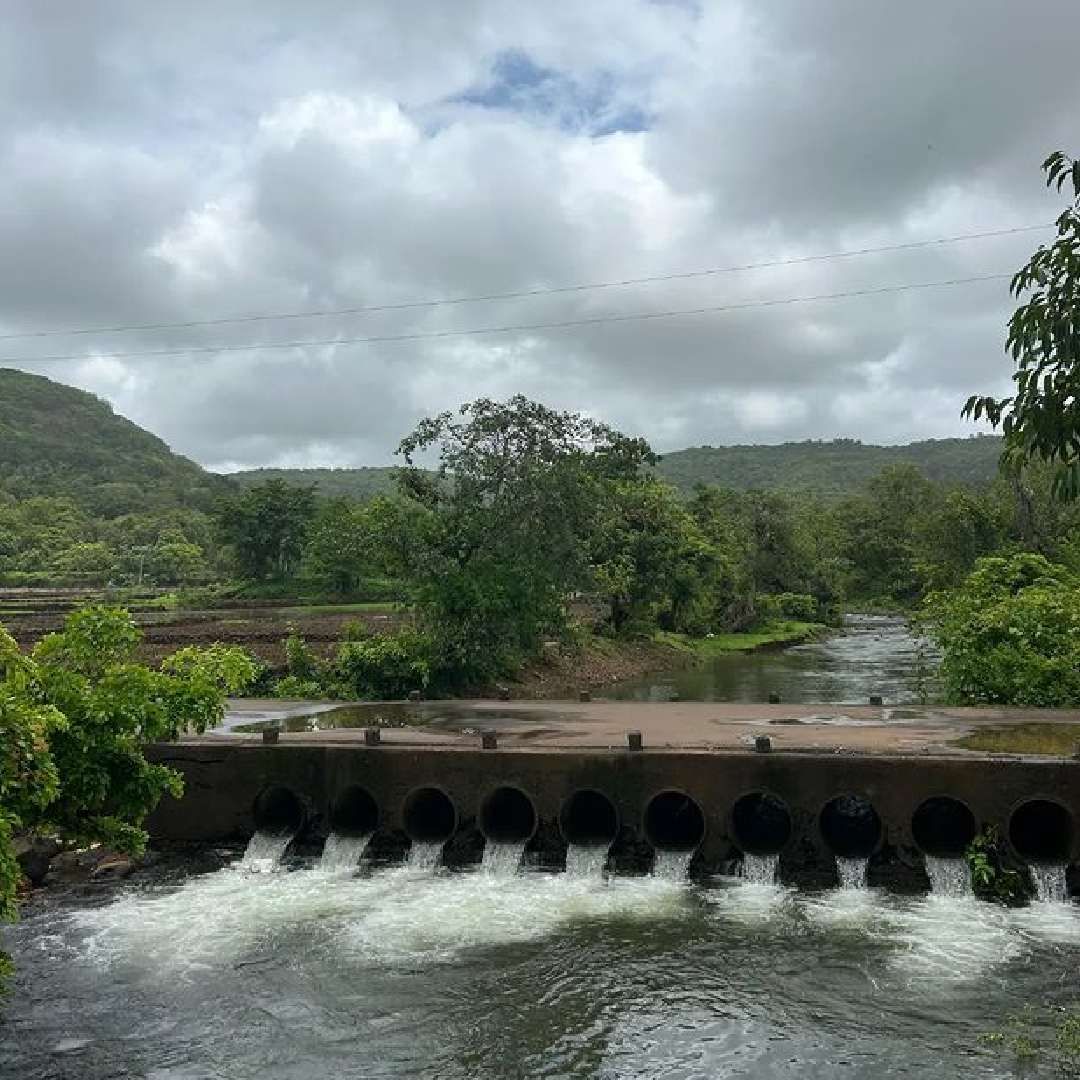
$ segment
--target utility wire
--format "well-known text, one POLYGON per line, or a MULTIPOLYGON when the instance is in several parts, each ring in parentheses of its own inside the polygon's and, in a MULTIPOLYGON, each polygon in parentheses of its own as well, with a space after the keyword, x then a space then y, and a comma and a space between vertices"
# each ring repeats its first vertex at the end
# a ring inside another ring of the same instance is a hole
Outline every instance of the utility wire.
POLYGON ((721 305, 588 317, 558 321, 381 335, 273 342, 261 344, 202 346, 121 352, 68 354, 37 357, 9 357, 0 359, 0 363, 28 364, 89 359, 127 359, 279 349, 413 341, 571 328, 605 324, 632 322, 721 313, 751 309, 801 304, 929 289, 1009 279, 1012 273, 997 273, 937 281, 905 284, 796 297, 748 301, 721 305))
POLYGON ((941 246, 960 242, 1028 233, 1053 228, 1051 223, 969 233, 883 246, 874 246, 835 252, 626 279, 459 297, 428 299, 330 309, 254 314, 199 320, 60 329, 50 329, 2 334, 0 341, 34 338, 194 328, 256 322, 328 317, 530 298, 662 282, 683 280, 770 268, 805 264, 941 246))

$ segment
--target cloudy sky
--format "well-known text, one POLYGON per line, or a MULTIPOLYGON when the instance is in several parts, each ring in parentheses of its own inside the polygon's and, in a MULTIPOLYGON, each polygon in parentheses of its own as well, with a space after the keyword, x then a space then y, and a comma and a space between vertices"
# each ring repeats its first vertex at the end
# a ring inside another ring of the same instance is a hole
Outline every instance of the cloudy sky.
POLYGON ((184 0, 5 0, 0 38, 0 366, 18 366, 93 391, 185 453, 216 469, 259 464, 382 464, 418 417, 478 396, 522 394, 597 415, 665 450, 691 445, 852 436, 880 443, 972 432, 957 414, 968 392, 1004 390, 1010 368, 1001 348, 1010 301, 1002 279, 802 303, 759 303, 1009 273, 1049 230, 802 263, 798 258, 1050 223, 1063 203, 1043 190, 1038 165, 1051 149, 1080 150, 1080 4, 1073 0, 752 0, 733 2, 582 0, 307 0, 184 0), (189 322, 361 307, 384 311, 37 337, 43 331, 189 322), (569 292, 549 290, 765 262, 784 265, 569 292), (724 306, 734 310, 553 328, 545 324, 724 306), (387 305, 539 290, 541 296, 385 309, 387 305), (454 332, 526 325, 504 333, 454 332))

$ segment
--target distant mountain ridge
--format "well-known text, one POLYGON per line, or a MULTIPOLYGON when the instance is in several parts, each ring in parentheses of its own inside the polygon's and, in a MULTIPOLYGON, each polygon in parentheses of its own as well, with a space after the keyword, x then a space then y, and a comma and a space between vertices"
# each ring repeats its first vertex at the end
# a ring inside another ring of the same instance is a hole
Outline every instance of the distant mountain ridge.
MULTIPOLYGON (((0 368, 0 502, 4 495, 20 500, 39 495, 65 496, 94 513, 108 518, 137 510, 185 506, 209 509, 219 495, 276 478, 298 485, 314 485, 321 497, 346 496, 363 499, 395 490, 395 467, 245 470, 228 476, 212 473, 170 449, 162 440, 113 411, 110 405, 91 394, 20 370, 0 368)), ((913 463, 933 480, 952 485, 981 486, 995 479, 1002 440, 993 436, 974 436, 881 447, 848 439, 787 443, 777 445, 701 446, 664 454, 656 472, 685 492, 701 482, 740 489, 762 488, 839 495, 857 490, 886 465, 913 463)))
POLYGON ((838 495, 857 490, 888 465, 915 464, 929 479, 949 485, 974 487, 991 483, 997 474, 1002 440, 997 436, 978 435, 969 437, 927 440, 894 446, 867 444, 852 439, 794 442, 772 445, 702 446, 664 454, 657 472, 681 490, 688 491, 700 482, 739 489, 774 489, 810 492, 823 495, 838 495))
MULTIPOLYGON (((921 441, 904 445, 880 446, 849 439, 772 444, 690 448, 663 455, 656 470, 659 475, 686 493, 702 482, 746 491, 753 488, 796 491, 837 496, 856 491, 886 466, 907 463, 919 467, 928 478, 949 485, 978 487, 990 483, 996 475, 1002 440, 998 436, 981 436, 921 441)), ((395 467, 366 467, 362 468, 256 469, 230 474, 244 488, 275 478, 296 484, 315 485, 318 494, 326 497, 345 496, 364 499, 395 490, 395 467)))
POLYGON ((231 487, 228 481, 171 450, 165 442, 113 411, 110 405, 90 393, 21 370, 0 368, 0 493, 20 500, 36 496, 63 496, 90 511, 107 517, 140 509, 163 509, 182 506, 208 508, 219 494, 231 487))

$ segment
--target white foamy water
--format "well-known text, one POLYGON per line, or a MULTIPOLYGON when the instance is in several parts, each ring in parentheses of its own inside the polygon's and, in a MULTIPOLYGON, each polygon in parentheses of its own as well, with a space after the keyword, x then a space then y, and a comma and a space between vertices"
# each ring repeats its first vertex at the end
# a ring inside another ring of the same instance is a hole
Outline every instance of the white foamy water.
POLYGON ((777 883, 779 868, 779 854, 757 855, 746 853, 740 869, 740 877, 749 884, 762 885, 772 885, 777 883))
POLYGON ((516 874, 521 865, 526 841, 513 841, 505 842, 486 840, 481 863, 483 869, 489 873, 497 875, 511 875, 516 874))
POLYGON ((1068 901, 1068 890, 1066 878, 1067 868, 1066 864, 1046 863, 1031 863, 1029 868, 1038 901, 1056 903, 1062 903, 1068 901))
POLYGON ((610 844, 592 845, 582 845, 570 844, 567 849, 566 860, 566 873, 574 877, 597 878, 602 877, 607 859, 610 844))
POLYGON ((1023 941, 1015 931, 1007 909, 969 897, 932 895, 897 908, 890 919, 895 929, 890 935, 899 947, 892 957, 890 966, 909 982, 948 983, 973 980, 989 970, 1010 961, 1024 951, 1023 941))
POLYGON ((972 886, 968 862, 962 857, 942 857, 927 855, 925 859, 926 870, 931 883, 931 891, 934 896, 957 897, 968 897, 972 895, 972 886))
POLYGON ((442 859, 442 852, 445 841, 428 841, 422 842, 414 841, 409 850, 407 858, 407 865, 411 870, 431 871, 438 867, 442 859))
POLYGON ((258 831, 254 834, 249 841, 241 862, 243 869, 256 872, 267 872, 275 870, 279 864, 293 838, 293 833, 269 832, 258 831))
POLYGON ((653 877, 678 882, 686 880, 690 864, 695 854, 695 850, 681 851, 657 849, 651 873, 653 877))
POLYGON ((338 871, 353 870, 357 868, 372 838, 371 834, 361 835, 348 835, 340 833, 330 833, 327 837, 318 865, 321 870, 334 872, 338 871))
POLYGON ((685 890, 670 882, 649 878, 601 880, 562 874, 526 873, 502 876, 480 872, 420 876, 406 866, 363 877, 332 877, 308 871, 253 876, 231 867, 166 891, 128 894, 105 906, 74 913, 68 918, 81 937, 79 951, 97 964, 123 968, 156 983, 164 976, 198 982, 206 971, 255 963, 280 950, 304 950, 341 962, 395 966, 450 961, 472 947, 540 939, 576 922, 610 919, 659 919, 679 917, 690 910, 685 890))
POLYGON ((857 858, 836 856, 836 860, 840 889, 845 890, 862 890, 866 888, 868 864, 867 858, 857 858))

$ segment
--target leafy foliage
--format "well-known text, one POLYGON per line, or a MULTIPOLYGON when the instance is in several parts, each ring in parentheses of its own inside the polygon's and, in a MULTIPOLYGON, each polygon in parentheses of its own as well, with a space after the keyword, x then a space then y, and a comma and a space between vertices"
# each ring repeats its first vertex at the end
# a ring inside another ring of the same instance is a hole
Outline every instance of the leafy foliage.
POLYGON ((147 839, 141 823, 165 793, 181 794, 181 778, 174 770, 148 762, 141 751, 146 742, 173 738, 189 726, 201 731, 222 719, 225 692, 241 689, 254 673, 250 660, 239 650, 218 646, 209 650, 185 649, 169 660, 160 672, 133 662, 140 635, 126 611, 92 606, 69 615, 63 631, 44 637, 29 656, 22 655, 13 639, 0 627, 0 919, 15 918, 14 898, 19 876, 12 845, 14 830, 47 832, 73 844, 101 843, 132 854, 141 851, 147 839))
POLYGON ((231 547, 242 574, 248 579, 259 581, 269 578, 286 579, 299 565, 307 531, 315 511, 313 489, 292 487, 280 480, 272 480, 224 500, 218 508, 218 525, 222 537, 231 547))
POLYGON ((1080 161, 1058 150, 1042 163, 1047 187, 1071 189, 1071 203, 1057 219, 1057 239, 1050 245, 1041 245, 1010 282, 1014 298, 1028 297, 1010 319, 1006 347, 1016 364, 1014 395, 999 400, 988 396, 972 396, 964 406, 964 414, 978 419, 984 415, 1004 432, 1007 456, 1016 461, 1041 460, 1054 465, 1054 492, 1068 501, 1080 497, 1080 161))
POLYGON ((980 560, 961 586, 953 591, 932 593, 924 606, 928 625, 944 651, 940 672, 947 694, 958 703, 995 703, 1047 707, 1075 707, 1080 701, 1080 582, 1068 569, 1029 552, 1008 558, 993 557, 980 560))
POLYGON ((996 826, 988 825, 973 839, 965 854, 971 876, 973 891, 977 897, 1006 904, 1010 906, 1019 906, 1029 899, 1029 890, 1021 874, 1008 864, 1007 850, 996 826))
POLYGON ((586 538, 602 491, 609 485, 631 479, 653 458, 646 444, 581 415, 557 412, 518 396, 502 404, 484 398, 422 422, 398 447, 408 467, 401 472, 404 492, 426 512, 407 564, 425 625, 440 658, 440 666, 464 682, 484 680, 510 670, 520 658, 537 652, 545 635, 561 632, 565 624, 564 597, 589 581, 586 538), (432 473, 416 467, 416 458, 429 454, 437 456, 437 469, 432 473))

